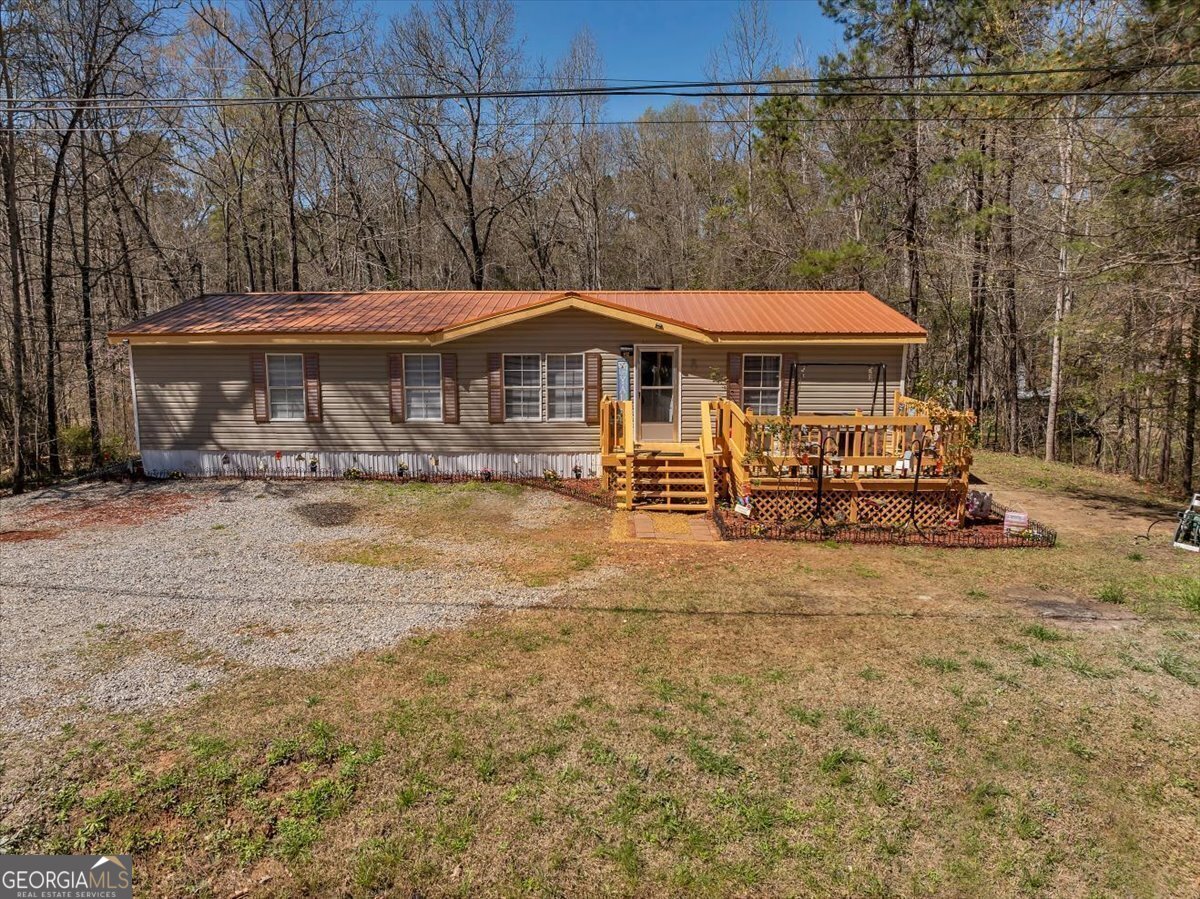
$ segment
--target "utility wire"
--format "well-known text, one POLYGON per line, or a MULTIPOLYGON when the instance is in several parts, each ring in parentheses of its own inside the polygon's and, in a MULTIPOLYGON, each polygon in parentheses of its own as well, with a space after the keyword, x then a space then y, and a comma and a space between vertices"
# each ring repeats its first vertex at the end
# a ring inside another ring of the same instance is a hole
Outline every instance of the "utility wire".
MULTIPOLYGON (((587 96, 580 93, 545 94, 532 92, 519 97, 509 94, 426 94, 302 96, 250 98, 191 98, 184 100, 132 100, 123 97, 120 102, 108 102, 116 98, 93 98, 102 102, 93 106, 87 100, 64 101, 60 104, 29 107, 18 106, 21 101, 0 99, 0 111, 23 115, 38 113, 68 113, 78 106, 97 111, 173 111, 212 108, 230 108, 287 105, 316 105, 350 103, 412 102, 567 97, 587 96)), ((957 98, 983 100, 999 97, 1040 99, 1078 97, 1108 98, 1119 97, 1200 97, 1200 88, 1172 88, 1167 89, 991 90, 987 92, 918 90, 912 91, 862 91, 837 93, 788 91, 765 94, 750 92, 714 92, 642 91, 625 93, 620 96, 645 96, 681 98, 752 97, 764 99, 777 97, 843 99, 957 98)))
MULTIPOLYGON (((800 124, 946 123, 969 122, 1038 122, 1051 120, 1052 114, 1016 116, 956 116, 948 113, 944 116, 926 116, 910 118, 899 116, 862 117, 850 118, 837 116, 796 118, 784 117, 772 117, 768 123, 800 124)), ((715 125, 752 124, 761 131, 764 123, 756 119, 752 121, 743 118, 651 119, 637 120, 613 120, 489 122, 478 123, 483 128, 516 127, 571 127, 590 128, 597 127, 715 125)), ((1111 114, 1081 112, 1072 117, 1077 119, 1122 121, 1135 120, 1184 120, 1197 118, 1196 114, 1187 112, 1111 114)), ((50 126, 0 126, 0 134, 11 130, 20 133, 38 132, 61 133, 63 129, 50 126)), ((472 122, 446 120, 412 125, 418 129, 459 127, 474 127, 472 122)), ((90 127, 73 129, 78 133, 108 133, 125 130, 148 130, 126 125, 109 127, 90 127)))
MULTIPOLYGON (((650 96, 684 98, 791 97, 855 98, 952 97, 1001 96, 1005 97, 1142 96, 1187 96, 1200 94, 1200 88, 1132 88, 1026 89, 988 90, 986 95, 974 90, 931 89, 927 88, 858 90, 775 90, 768 93, 743 89, 750 85, 776 88, 803 85, 840 85, 862 81, 875 82, 899 79, 895 74, 879 75, 843 75, 806 78, 749 79, 734 81, 687 81, 619 86, 610 84, 589 88, 583 87, 333 95, 312 94, 262 97, 228 97, 204 96, 141 98, 103 96, 89 97, 32 97, 0 98, 0 106, 24 113, 57 111, 61 108, 98 108, 127 111, 137 109, 186 109, 210 106, 248 106, 313 103, 374 102, 578 98, 585 97, 650 96)), ((920 80, 952 78, 979 78, 1096 72, 1119 74, 1133 68, 1106 66, 1071 67, 977 72, 929 73, 916 76, 920 80)), ((1198 61, 1178 61, 1152 65, 1157 68, 1200 65, 1198 61)))
MULTIPOLYGON (((586 77, 572 76, 571 80, 579 82, 597 82, 602 86, 620 82, 636 86, 642 85, 656 87, 687 86, 695 87, 729 85, 809 84, 901 80, 911 77, 908 73, 883 73, 845 74, 718 81, 613 77, 586 77)), ((966 78, 1009 77, 1027 75, 1096 73, 1115 74, 1143 69, 1166 69, 1200 65, 1200 61, 1184 60, 1144 61, 1125 66, 1105 65, 1088 65, 998 70, 966 70, 920 73, 914 77, 923 80, 966 78)), ((182 60, 159 59, 155 64, 158 69, 185 68, 194 70, 240 72, 249 71, 247 66, 218 66, 182 60)), ((339 73, 339 77, 350 79, 362 79, 394 75, 398 72, 421 72, 419 68, 400 66, 388 72, 369 70, 339 73)), ((533 83, 544 83, 562 79, 559 75, 549 74, 540 76, 527 76, 521 80, 533 83)))

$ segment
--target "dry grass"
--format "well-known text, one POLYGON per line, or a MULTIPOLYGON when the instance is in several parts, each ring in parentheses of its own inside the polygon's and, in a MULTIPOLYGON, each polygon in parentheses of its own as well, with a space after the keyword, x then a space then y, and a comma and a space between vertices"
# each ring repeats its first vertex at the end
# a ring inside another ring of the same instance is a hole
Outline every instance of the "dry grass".
POLYGON ((309 547, 309 554, 322 561, 412 570, 428 567, 436 563, 442 554, 436 549, 407 541, 380 540, 376 541, 342 540, 315 544, 309 547))
POLYGON ((982 473, 1065 535, 1058 550, 986 551, 749 543, 704 545, 608 540, 609 515, 584 506, 551 513, 539 528, 514 497, 489 489, 353 488, 364 514, 396 531, 395 544, 435 537, 488 551, 514 578, 602 565, 619 573, 556 607, 485 616, 463 629, 413 638, 391 650, 316 671, 255 675, 210 694, 188 709, 147 720, 113 720, 99 744, 65 736, 33 817, 13 845, 21 851, 131 851, 145 895, 589 895, 730 894, 897 895, 1190 895, 1200 882, 1194 839, 1199 810, 1200 619, 1188 605, 1195 563, 1160 540, 1134 549, 1132 535, 1145 530, 1146 498, 1122 483, 1079 488, 1073 473, 1030 490, 1020 478, 1049 478, 1043 468, 984 457, 982 473), (1128 602, 1116 608, 1089 598, 1108 582, 1122 585, 1128 602))
POLYGON ((198 647, 186 640, 182 631, 152 631, 123 626, 112 626, 105 624, 98 624, 85 635, 85 641, 77 650, 78 656, 89 671, 100 672, 118 667, 145 652, 155 652, 186 663, 197 664, 215 664, 219 661, 212 651, 198 647))

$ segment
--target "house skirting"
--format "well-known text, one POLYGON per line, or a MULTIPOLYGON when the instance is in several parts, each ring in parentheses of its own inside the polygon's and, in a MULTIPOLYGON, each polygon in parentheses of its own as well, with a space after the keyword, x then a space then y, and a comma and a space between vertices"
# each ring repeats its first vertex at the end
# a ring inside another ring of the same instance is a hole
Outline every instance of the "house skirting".
POLYGON ((143 472, 152 477, 190 476, 195 477, 278 477, 282 478, 363 476, 376 477, 455 475, 480 475, 486 468, 497 475, 512 477, 540 477, 549 469, 563 478, 572 477, 574 467, 578 465, 584 478, 597 478, 601 470, 599 453, 448 453, 424 452, 284 451, 275 452, 235 451, 143 450, 142 455, 143 472))

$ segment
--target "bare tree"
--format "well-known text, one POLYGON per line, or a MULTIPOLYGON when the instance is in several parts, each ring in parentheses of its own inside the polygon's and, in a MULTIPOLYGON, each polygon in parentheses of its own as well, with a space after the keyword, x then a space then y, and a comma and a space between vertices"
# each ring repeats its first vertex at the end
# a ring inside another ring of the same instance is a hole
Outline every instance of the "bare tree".
POLYGON ((532 190, 530 161, 538 158, 538 147, 521 147, 522 139, 530 134, 531 103, 508 98, 491 98, 487 95, 519 87, 522 77, 521 56, 514 42, 512 6, 502 0, 438 0, 429 10, 415 5, 404 19, 393 22, 390 39, 380 53, 380 81, 389 94, 433 96, 382 105, 378 122, 405 145, 394 159, 419 185, 443 230, 466 263, 472 288, 483 289, 487 279, 489 250, 498 225, 516 204, 532 190))

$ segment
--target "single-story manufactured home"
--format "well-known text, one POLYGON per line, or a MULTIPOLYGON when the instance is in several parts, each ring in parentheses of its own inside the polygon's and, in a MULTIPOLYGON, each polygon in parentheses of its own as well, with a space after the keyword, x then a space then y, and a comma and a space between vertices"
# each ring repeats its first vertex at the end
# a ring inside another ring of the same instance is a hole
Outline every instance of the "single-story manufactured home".
POLYGON ((109 342, 129 344, 137 439, 145 470, 151 475, 273 472, 478 474, 484 470, 511 475, 601 471, 601 400, 628 404, 630 444, 660 452, 699 446, 702 402, 725 398, 760 416, 797 412, 889 415, 894 391, 903 391, 907 350, 926 340, 926 330, 865 291, 440 291, 259 293, 202 295, 109 333, 109 342))

